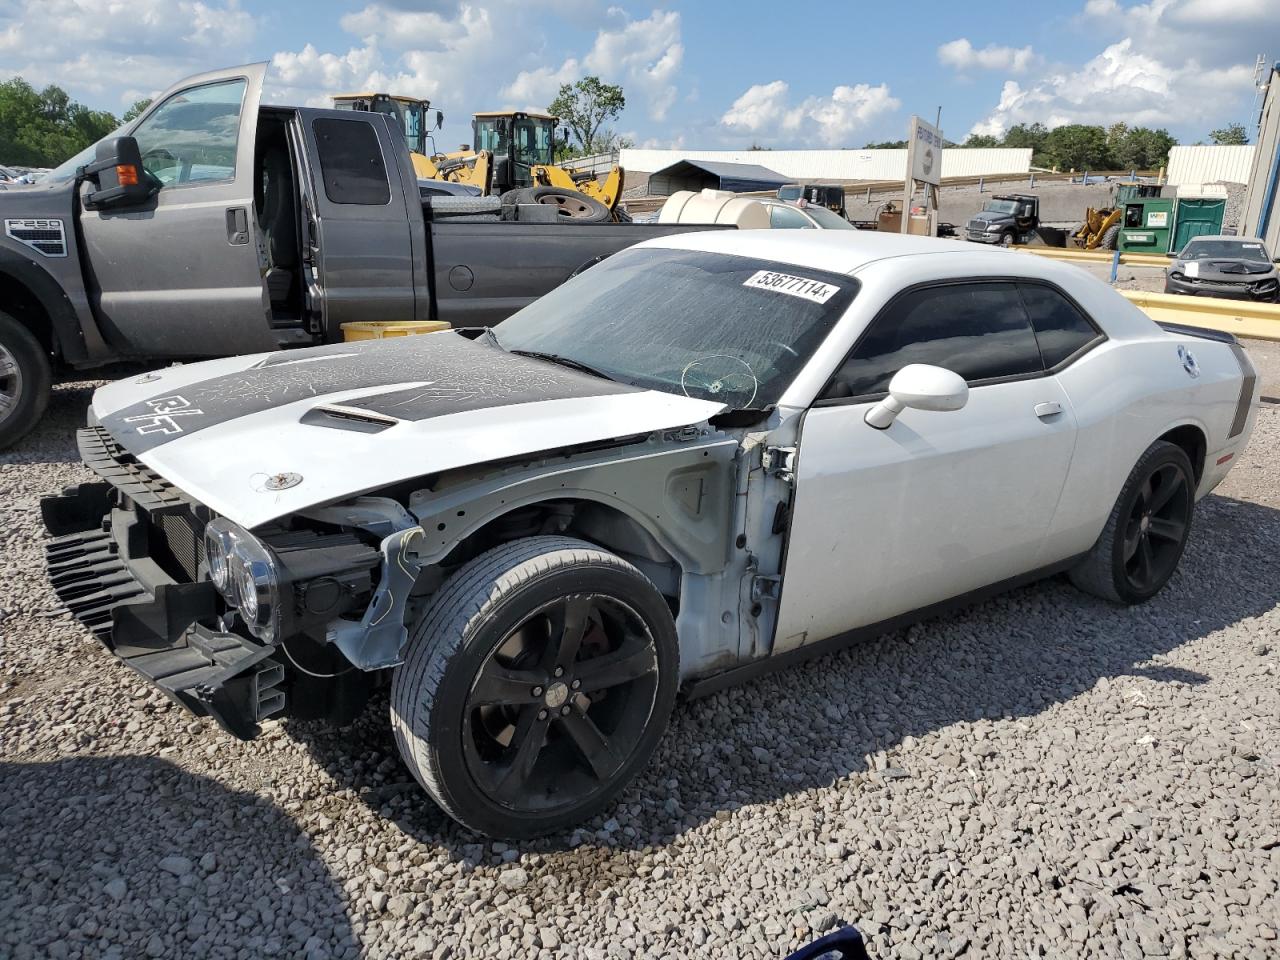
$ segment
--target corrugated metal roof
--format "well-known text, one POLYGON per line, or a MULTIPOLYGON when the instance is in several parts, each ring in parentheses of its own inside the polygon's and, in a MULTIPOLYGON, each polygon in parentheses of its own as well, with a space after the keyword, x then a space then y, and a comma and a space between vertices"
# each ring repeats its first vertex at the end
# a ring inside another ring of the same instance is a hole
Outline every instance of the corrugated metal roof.
POLYGON ((1176 186, 1192 186, 1221 181, 1240 183, 1248 183, 1256 146, 1185 145, 1172 147, 1169 157, 1167 182, 1176 186))
MULTIPOLYGON (((628 171, 643 172, 659 171, 680 160, 762 164, 792 180, 841 180, 879 181, 904 179, 906 172, 906 149, 868 150, 830 150, 710 151, 625 149, 621 151, 619 163, 628 171)), ((1024 174, 1030 171, 1032 150, 1016 148, 949 148, 942 152, 942 176, 947 177, 985 176, 999 174, 1024 174)))

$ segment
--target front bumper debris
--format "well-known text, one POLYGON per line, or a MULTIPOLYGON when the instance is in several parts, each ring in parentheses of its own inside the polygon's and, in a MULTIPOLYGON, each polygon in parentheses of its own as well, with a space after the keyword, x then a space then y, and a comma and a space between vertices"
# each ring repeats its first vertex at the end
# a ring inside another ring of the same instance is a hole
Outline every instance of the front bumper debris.
POLYGON ((1280 292, 1280 285, 1273 284, 1265 291, 1255 291, 1250 283, 1236 283, 1178 279, 1167 277, 1164 292, 1178 295, 1197 296, 1258 302, 1276 302, 1280 292))
POLYGON ((216 621, 218 605, 215 587, 208 581, 180 583, 164 575, 154 563, 125 555, 111 527, 115 493, 109 485, 94 483, 66 489, 61 495, 42 499, 41 510, 52 538, 45 544, 49 581, 60 600, 115 656, 196 715, 212 717, 223 729, 244 740, 257 735, 261 720, 285 710, 284 666, 272 658, 277 647, 204 625, 216 621))

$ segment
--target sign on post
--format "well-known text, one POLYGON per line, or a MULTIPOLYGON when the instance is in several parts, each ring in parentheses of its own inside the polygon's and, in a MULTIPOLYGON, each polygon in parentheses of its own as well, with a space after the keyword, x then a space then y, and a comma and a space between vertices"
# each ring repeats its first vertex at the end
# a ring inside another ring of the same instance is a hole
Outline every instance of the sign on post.
POLYGON ((908 165, 913 180, 939 186, 941 179, 941 160, 943 141, 941 130, 913 115, 908 146, 908 165))
POLYGON ((917 184, 924 184, 928 223, 927 235, 936 236, 937 189, 940 185, 943 138, 941 130, 935 125, 928 124, 917 116, 912 116, 908 140, 907 171, 905 180, 901 232, 910 233, 912 203, 917 184))

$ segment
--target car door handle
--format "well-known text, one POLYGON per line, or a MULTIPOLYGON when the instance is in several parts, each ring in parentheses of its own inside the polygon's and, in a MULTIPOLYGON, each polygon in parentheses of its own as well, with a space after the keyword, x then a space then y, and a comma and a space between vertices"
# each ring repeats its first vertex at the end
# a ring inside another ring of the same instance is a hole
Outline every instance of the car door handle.
POLYGON ((226 218, 227 240, 230 245, 243 245, 249 243, 247 212, 245 208, 236 207, 226 209, 226 218))
POLYGON ((1064 411, 1061 403, 1057 401, 1047 401, 1038 403, 1034 406, 1034 411, 1037 417, 1044 419, 1060 414, 1064 411))

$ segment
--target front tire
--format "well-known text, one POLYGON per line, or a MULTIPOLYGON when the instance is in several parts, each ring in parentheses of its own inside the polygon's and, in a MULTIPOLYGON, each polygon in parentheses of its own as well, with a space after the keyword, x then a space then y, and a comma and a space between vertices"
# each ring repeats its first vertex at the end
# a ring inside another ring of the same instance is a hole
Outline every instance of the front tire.
POLYGON ((10 447, 32 430, 46 409, 51 389, 52 373, 48 354, 28 329, 7 313, 0 312, 0 450, 10 447))
POLYGON ((1137 604, 1149 600, 1164 587, 1176 569, 1189 536, 1194 505, 1195 482, 1193 469, 1185 451, 1170 442, 1158 441, 1146 450, 1131 472, 1115 504, 1102 534, 1084 561, 1069 572, 1070 579, 1080 590, 1119 604, 1137 604))
POLYGON ((495 837, 529 838, 575 825, 605 808, 648 761, 666 727, 678 687, 678 645, 670 610, 658 589, 631 564, 587 542, 567 537, 539 536, 498 546, 462 566, 432 599, 412 632, 405 658, 392 680, 391 719, 399 750, 410 771, 442 809, 466 828, 495 837))

